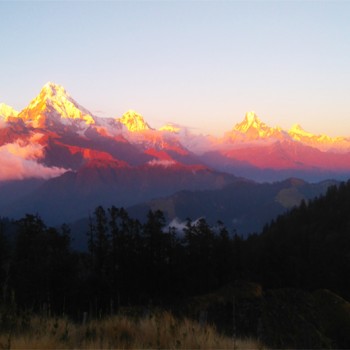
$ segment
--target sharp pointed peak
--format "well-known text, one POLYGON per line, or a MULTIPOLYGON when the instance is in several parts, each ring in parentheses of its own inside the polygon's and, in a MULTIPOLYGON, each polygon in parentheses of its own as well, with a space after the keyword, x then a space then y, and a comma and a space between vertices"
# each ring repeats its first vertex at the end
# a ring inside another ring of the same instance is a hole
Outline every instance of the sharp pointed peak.
POLYGON ((63 86, 52 82, 47 82, 42 88, 40 92, 20 114, 20 117, 27 121, 32 122, 35 127, 45 127, 48 119, 53 123, 70 123, 69 120, 82 120, 86 122, 86 124, 95 124, 94 116, 86 109, 80 105, 68 94, 63 86))
POLYGON ((56 88, 58 87, 59 88, 63 86, 61 85, 51 81, 49 81, 45 83, 43 87, 46 88, 56 88))
POLYGON ((234 129, 237 130, 245 132, 246 131, 250 128, 253 127, 255 128, 266 127, 266 124, 262 122, 254 111, 250 111, 246 113, 244 118, 242 122, 237 124, 236 125, 234 129))
POLYGON ((59 95, 67 95, 67 93, 65 89, 62 85, 57 84, 50 81, 49 81, 43 87, 42 86, 41 93, 52 96, 59 95))
POLYGON ((61 103, 68 100, 72 101, 71 97, 69 95, 66 91, 64 87, 58 84, 51 82, 47 82, 41 89, 39 94, 31 101, 28 107, 31 108, 37 108, 35 107, 39 104, 46 103, 52 104, 61 103))
POLYGON ((250 111, 246 113, 245 118, 246 121, 251 124, 255 121, 257 121, 261 122, 259 118, 256 114, 255 111, 250 111))
POLYGON ((245 135, 245 137, 252 140, 270 138, 275 138, 279 139, 284 137, 283 130, 279 127, 271 127, 263 122, 259 118, 254 111, 249 111, 251 112, 247 112, 242 122, 235 125, 233 129, 233 133, 237 132, 245 135))

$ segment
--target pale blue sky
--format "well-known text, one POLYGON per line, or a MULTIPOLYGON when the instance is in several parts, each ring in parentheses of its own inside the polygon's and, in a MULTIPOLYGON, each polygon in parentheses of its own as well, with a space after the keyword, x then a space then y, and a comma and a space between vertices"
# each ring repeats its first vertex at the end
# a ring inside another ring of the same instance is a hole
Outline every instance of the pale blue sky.
POLYGON ((242 120, 246 111, 254 110, 262 120, 273 126, 291 127, 293 123, 299 123, 310 132, 350 136, 350 2, 316 1, 309 2, 257 1, 245 2, 227 1, 0 1, 0 101, 19 109, 24 108, 48 80, 62 85, 82 105, 98 115, 115 117, 130 109, 136 109, 154 128, 170 121, 196 128, 202 132, 220 135, 242 120))

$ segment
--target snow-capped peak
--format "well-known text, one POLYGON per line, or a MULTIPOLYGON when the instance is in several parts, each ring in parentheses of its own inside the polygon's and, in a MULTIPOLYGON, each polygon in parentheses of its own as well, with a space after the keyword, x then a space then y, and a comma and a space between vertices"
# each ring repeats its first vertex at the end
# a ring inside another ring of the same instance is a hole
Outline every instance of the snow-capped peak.
POLYGON ((246 114, 242 122, 235 125, 232 131, 224 135, 227 139, 227 137, 232 141, 236 140, 245 141, 251 141, 263 139, 280 139, 284 138, 286 133, 279 127, 271 127, 266 124, 260 120, 254 111, 246 113, 246 114))
POLYGON ((41 93, 45 94, 49 96, 63 96, 67 97, 68 95, 66 91, 63 86, 56 84, 52 82, 47 82, 43 87, 41 91, 41 93))
POLYGON ((288 132, 290 135, 295 136, 310 137, 314 137, 315 135, 311 133, 304 130, 300 125, 301 124, 294 124, 290 129, 288 132))
POLYGON ((6 120, 10 117, 16 117, 18 114, 18 112, 12 108, 13 107, 7 105, 3 103, 0 103, 0 118, 2 118, 6 120))
POLYGON ((258 117, 255 113, 254 111, 249 111, 251 112, 247 112, 245 116, 246 121, 251 125, 252 124, 255 122, 256 123, 261 123, 260 119, 258 117))
POLYGON ((261 121, 255 113, 254 111, 250 111, 252 112, 247 112, 244 119, 241 123, 235 125, 234 130, 236 130, 245 133, 251 128, 257 129, 266 128, 267 126, 265 123, 261 122, 261 121))
POLYGON ((125 113, 124 113, 122 117, 117 119, 120 123, 124 124, 129 131, 136 132, 152 129, 150 127, 145 121, 142 115, 133 110, 130 110, 125 113))
POLYGON ((294 124, 288 132, 289 135, 295 140, 313 144, 318 144, 318 147, 323 149, 327 149, 329 145, 327 144, 344 143, 345 140, 347 144, 349 142, 340 137, 336 138, 332 138, 326 135, 316 135, 306 131, 298 124, 294 124))
POLYGON ((247 112, 244 119, 241 123, 235 125, 234 130, 244 134, 248 134, 254 138, 262 138, 274 136, 281 132, 281 128, 277 127, 274 128, 269 126, 260 120, 257 115, 253 112, 247 112))
POLYGON ((20 117, 28 121, 32 121, 33 125, 37 127, 42 127, 45 125, 47 118, 61 122, 64 124, 69 120, 78 120, 83 121, 87 124, 95 124, 94 118, 90 112, 80 105, 72 98, 70 96, 62 86, 48 81, 42 88, 38 96, 31 101, 28 107, 19 114, 20 117))

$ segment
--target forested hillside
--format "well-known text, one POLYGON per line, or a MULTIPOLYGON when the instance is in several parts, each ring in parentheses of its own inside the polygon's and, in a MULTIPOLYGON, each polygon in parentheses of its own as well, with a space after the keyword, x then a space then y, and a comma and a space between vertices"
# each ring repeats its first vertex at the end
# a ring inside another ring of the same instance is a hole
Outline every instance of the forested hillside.
POLYGON ((237 232, 231 232, 219 222, 213 228, 203 219, 193 222, 189 219, 182 235, 172 228, 166 229, 162 211, 149 211, 147 221, 143 224, 129 216, 123 208, 109 208, 97 207, 86 230, 88 253, 75 252, 69 247, 74 235, 65 224, 59 229, 47 227, 38 215, 28 215, 17 221, 2 219, 0 229, 0 270, 2 323, 9 309, 40 311, 44 309, 53 314, 67 314, 78 320, 86 312, 92 317, 114 313, 126 306, 146 308, 156 305, 195 317, 203 313, 223 331, 229 333, 235 330, 241 335, 258 337, 271 347, 350 347, 350 341, 350 296, 350 283, 348 278, 350 270, 350 181, 330 188, 325 195, 305 203, 266 225, 262 233, 243 240, 237 232))
POLYGON ((249 250, 246 255, 246 265, 248 270, 255 273, 256 278, 267 287, 281 287, 290 286, 308 289, 329 288, 350 300, 350 282, 348 278, 350 271, 350 181, 339 186, 333 186, 329 188, 326 195, 302 204, 285 215, 281 215, 264 228, 263 233, 259 236, 250 237, 246 243, 249 250))

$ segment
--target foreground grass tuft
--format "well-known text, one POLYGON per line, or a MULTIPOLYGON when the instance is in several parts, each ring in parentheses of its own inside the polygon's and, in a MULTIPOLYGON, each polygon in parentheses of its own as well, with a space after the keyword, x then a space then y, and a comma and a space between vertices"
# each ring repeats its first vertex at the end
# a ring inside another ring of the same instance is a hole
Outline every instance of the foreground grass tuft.
POLYGON ((0 334, 0 349, 121 349, 243 349, 263 349, 257 341, 251 340, 237 340, 221 335, 210 325, 202 325, 188 319, 178 319, 168 312, 161 312, 145 318, 136 318, 119 315, 98 320, 92 320, 84 325, 71 322, 65 318, 42 318, 35 315, 29 319, 24 329, 19 322, 11 331, 7 331, 0 334))

